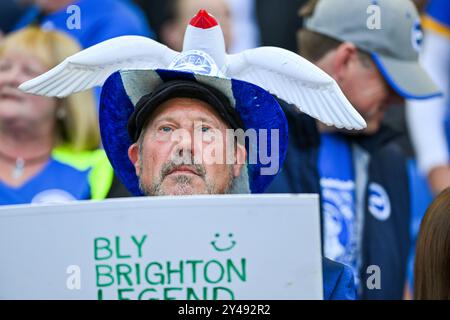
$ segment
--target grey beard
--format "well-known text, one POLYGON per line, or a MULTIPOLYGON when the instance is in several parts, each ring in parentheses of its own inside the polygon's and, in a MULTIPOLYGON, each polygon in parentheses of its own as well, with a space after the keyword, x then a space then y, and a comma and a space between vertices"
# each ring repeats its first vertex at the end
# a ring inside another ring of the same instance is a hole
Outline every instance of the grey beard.
MULTIPOLYGON (((200 177, 204 180, 206 185, 206 189, 201 193, 193 193, 192 188, 192 177, 184 175, 178 175, 174 178, 177 185, 177 190, 172 194, 168 194, 163 190, 162 185, 164 179, 167 175, 171 168, 172 168, 173 164, 169 163, 164 166, 158 179, 158 181, 154 182, 149 186, 145 185, 142 181, 141 177, 139 177, 139 186, 142 192, 147 196, 155 196, 178 195, 208 194, 219 194, 217 190, 216 185, 208 179, 207 179, 205 170, 202 166, 196 165, 197 171, 200 177)), ((230 169, 229 171, 229 183, 224 192, 220 192, 220 193, 227 194, 232 193, 233 187, 235 180, 230 169)), ((142 172, 142 166, 140 171, 142 172)))
MULTIPOLYGON (((179 175, 174 178, 177 185, 177 190, 172 194, 168 194, 163 190, 162 185, 162 180, 155 182, 148 188, 142 182, 140 178, 139 181, 140 187, 144 194, 148 196, 155 196, 178 195, 193 195, 192 188, 192 178, 188 176, 184 175, 179 175)), ((206 190, 201 194, 215 194, 215 186, 207 182, 206 183, 206 190)))

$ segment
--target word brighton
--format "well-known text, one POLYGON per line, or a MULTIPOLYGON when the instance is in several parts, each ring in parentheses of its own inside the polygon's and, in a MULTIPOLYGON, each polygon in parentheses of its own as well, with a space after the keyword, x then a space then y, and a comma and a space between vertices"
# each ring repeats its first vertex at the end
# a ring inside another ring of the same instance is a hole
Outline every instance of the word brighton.
POLYGON ((185 259, 177 261, 146 261, 143 246, 147 237, 138 238, 133 236, 132 241, 135 246, 135 255, 121 253, 118 244, 121 238, 115 237, 115 245, 111 245, 111 241, 107 238, 95 238, 94 243, 94 257, 96 261, 95 269, 98 300, 109 299, 155 300, 159 299, 170 300, 180 299, 187 300, 206 300, 235 299, 234 292, 227 286, 231 284, 247 282, 247 264, 245 258, 237 259, 212 259, 207 261, 200 259, 185 259), (110 263, 118 260, 123 260, 118 263, 110 263), (134 262, 127 263, 128 258, 134 262))

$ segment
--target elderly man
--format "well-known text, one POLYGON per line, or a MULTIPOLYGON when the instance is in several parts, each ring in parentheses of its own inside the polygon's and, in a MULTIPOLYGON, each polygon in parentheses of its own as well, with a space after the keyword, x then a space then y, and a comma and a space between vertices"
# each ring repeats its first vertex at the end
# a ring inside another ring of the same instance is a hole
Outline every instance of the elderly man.
MULTIPOLYGON (((47 73, 22 85, 20 89, 33 93, 58 96, 64 96, 99 84, 103 86, 100 113, 100 127, 105 150, 118 176, 131 193, 138 196, 244 193, 262 193, 277 175, 286 155, 288 127, 285 116, 274 96, 261 86, 268 88, 281 97, 302 105, 302 110, 329 124, 350 128, 364 128, 365 122, 353 108, 331 78, 313 65, 295 54, 276 48, 259 48, 231 56, 226 56, 223 35, 217 21, 202 9, 191 21, 187 29, 182 53, 178 53, 147 38, 131 37, 113 39, 81 52, 47 73), (298 95, 292 95, 297 89, 298 95)), ((324 259, 324 299, 353 299, 355 292, 351 271, 346 266, 324 259)))

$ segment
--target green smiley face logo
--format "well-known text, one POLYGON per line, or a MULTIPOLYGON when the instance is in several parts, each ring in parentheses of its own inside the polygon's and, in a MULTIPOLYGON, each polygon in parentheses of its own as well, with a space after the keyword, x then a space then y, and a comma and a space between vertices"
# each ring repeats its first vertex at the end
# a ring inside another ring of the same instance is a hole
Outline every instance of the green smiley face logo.
MULTIPOLYGON (((223 245, 223 246, 218 244, 219 240, 221 237, 220 233, 216 233, 215 236, 215 240, 211 242, 211 244, 216 251, 221 252, 228 251, 234 248, 237 242, 231 239, 234 237, 233 233, 229 233, 228 236, 230 243, 228 246, 223 245)), ((221 245, 222 244, 226 243, 226 241, 220 241, 221 245)))

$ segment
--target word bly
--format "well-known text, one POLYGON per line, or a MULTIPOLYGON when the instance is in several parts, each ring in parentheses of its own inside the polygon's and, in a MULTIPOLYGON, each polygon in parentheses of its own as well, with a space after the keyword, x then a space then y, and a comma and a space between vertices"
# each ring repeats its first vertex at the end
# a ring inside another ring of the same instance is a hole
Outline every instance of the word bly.
POLYGON ((103 237, 95 238, 94 243, 94 254, 95 260, 99 261, 108 260, 114 258, 119 259, 143 258, 143 248, 145 243, 148 238, 147 234, 142 236, 132 236, 129 238, 122 238, 117 236, 112 239, 107 238, 103 237))

